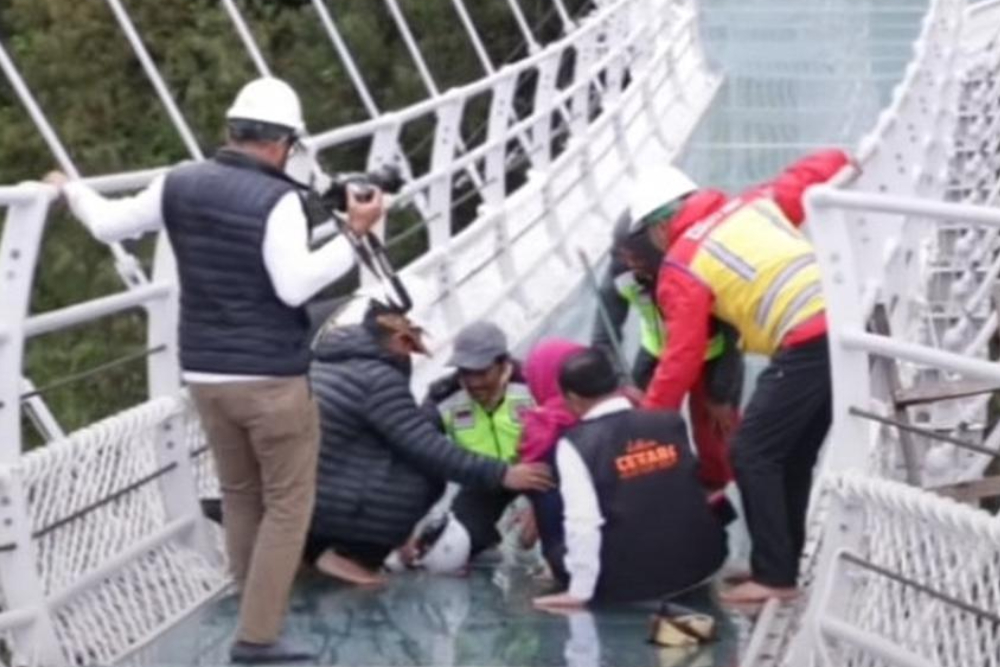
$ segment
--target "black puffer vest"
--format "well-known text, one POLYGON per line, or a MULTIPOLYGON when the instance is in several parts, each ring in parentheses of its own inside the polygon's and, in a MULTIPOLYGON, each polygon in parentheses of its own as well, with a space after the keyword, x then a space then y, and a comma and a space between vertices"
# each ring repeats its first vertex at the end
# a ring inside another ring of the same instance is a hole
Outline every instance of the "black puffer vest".
POLYGON ((177 261, 180 284, 180 356, 183 370, 212 373, 281 376, 304 374, 309 365, 308 322, 303 309, 286 306, 277 296, 263 258, 263 243, 267 220, 277 202, 296 187, 279 172, 243 154, 223 148, 212 160, 179 166, 167 176, 163 197, 163 218, 177 261))

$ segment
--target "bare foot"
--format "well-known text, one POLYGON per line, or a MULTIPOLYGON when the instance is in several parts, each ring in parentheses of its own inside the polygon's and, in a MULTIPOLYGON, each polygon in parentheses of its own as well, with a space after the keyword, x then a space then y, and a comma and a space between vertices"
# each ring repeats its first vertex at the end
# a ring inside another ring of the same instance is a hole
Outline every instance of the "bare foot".
POLYGON ((720 594, 720 600, 727 604, 754 604, 763 603, 772 598, 776 598, 780 601, 790 600, 798 596, 798 590, 793 587, 774 587, 763 585, 752 580, 748 580, 720 594))
POLYGON ((378 586, 385 583, 385 577, 380 574, 336 553, 332 550, 326 549, 315 562, 316 568, 324 574, 333 578, 360 586, 378 586))

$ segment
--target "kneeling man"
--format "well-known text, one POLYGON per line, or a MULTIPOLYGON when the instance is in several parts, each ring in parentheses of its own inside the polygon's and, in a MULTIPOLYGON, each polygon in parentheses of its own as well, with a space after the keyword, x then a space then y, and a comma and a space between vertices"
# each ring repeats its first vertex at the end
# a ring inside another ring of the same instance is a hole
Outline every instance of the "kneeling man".
POLYGON ((674 594, 704 582, 722 567, 726 554, 725 538, 722 526, 709 507, 707 496, 697 477, 697 462, 690 450, 683 421, 676 412, 636 410, 619 392, 617 375, 606 355, 590 348, 568 358, 560 370, 559 381, 567 406, 582 419, 557 445, 556 458, 560 491, 563 498, 566 552, 564 560, 567 589, 562 593, 535 598, 535 605, 542 608, 575 607, 591 601, 611 602, 655 599, 674 594))

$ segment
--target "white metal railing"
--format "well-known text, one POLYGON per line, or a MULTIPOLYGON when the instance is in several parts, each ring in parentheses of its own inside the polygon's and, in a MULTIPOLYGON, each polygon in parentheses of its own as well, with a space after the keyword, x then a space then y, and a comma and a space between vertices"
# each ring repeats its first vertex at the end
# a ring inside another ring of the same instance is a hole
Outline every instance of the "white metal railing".
MULTIPOLYGON (((823 270, 831 332, 831 359, 834 370, 835 416, 827 465, 834 469, 856 466, 876 454, 881 459, 890 453, 869 451, 870 446, 887 448, 884 438, 871 438, 870 424, 849 414, 851 407, 867 410, 885 405, 889 397, 875 395, 870 385, 857 379, 868 377, 872 356, 892 358, 922 368, 934 367, 946 378, 958 373, 966 377, 1000 382, 1000 369, 982 358, 943 350, 925 340, 895 330, 892 335, 867 334, 866 329, 871 314, 863 297, 868 288, 861 278, 868 272, 870 284, 878 290, 877 276, 857 265, 859 254, 855 250, 859 233, 857 227, 866 217, 873 214, 893 215, 909 220, 901 233, 926 236, 931 221, 942 220, 971 223, 994 228, 1000 227, 1000 212, 984 207, 862 193, 852 193, 816 188, 809 194, 808 203, 819 261, 823 270)), ((985 463, 980 455, 971 455, 981 470, 985 463)), ((881 270, 888 271, 908 268, 890 264, 881 270)), ((889 312, 890 319, 901 320, 905 315, 889 312)), ((891 468, 878 470, 880 474, 895 475, 891 468)), ((968 474, 964 469, 954 469, 953 474, 968 474)), ((918 263, 919 257, 911 256, 909 262, 918 263)), ((883 302, 884 307, 891 309, 892 303, 883 302)))
MULTIPOLYGON (((0 529, 0 629, 18 660, 30 664, 62 664, 86 654, 87 660, 106 664, 149 639, 226 583, 216 544, 200 518, 196 492, 215 486, 196 417, 182 396, 176 357, 176 274, 168 243, 159 239, 151 280, 118 293, 41 314, 30 314, 29 296, 53 190, 37 183, 0 188, 0 205, 7 213, 0 253, 0 416, 0 470, 4 475, 0 513, 7 521, 0 529), (135 308, 145 309, 149 348, 163 351, 149 359, 149 402, 22 456, 20 438, 21 371, 25 340, 135 308)), ((415 313, 435 333, 435 347, 444 353, 452 331, 481 316, 497 321, 516 342, 574 289, 582 274, 573 249, 595 256, 607 248, 612 220, 623 204, 623 178, 643 165, 675 158, 719 87, 719 78, 708 71, 699 47, 693 2, 666 0, 619 0, 601 3, 591 15, 578 21, 563 20, 572 32, 471 84, 436 94, 415 106, 307 139, 314 155, 355 139, 370 139, 369 167, 407 160, 399 138, 408 125, 434 118, 428 170, 413 174, 397 205, 413 202, 422 215, 429 251, 402 270, 405 281, 427 287, 415 313), (482 142, 463 147, 460 130, 471 98, 490 96, 482 142), (475 221, 456 234, 452 213, 458 192, 475 194, 482 203, 475 221), (536 79, 533 95, 517 113, 512 106, 520 80, 536 79), (506 178, 513 163, 526 170, 526 182, 516 191, 506 178)), ((112 194, 144 186, 160 169, 86 178, 93 187, 112 194)), ((446 355, 440 354, 418 369, 418 383, 425 381, 446 355)), ((242 18, 234 4, 230 15, 239 28, 242 18)), ((247 29, 247 50, 256 48, 247 29)), ((258 68, 268 71, 260 50, 258 68)), ((146 60, 151 78, 156 64, 146 60)))

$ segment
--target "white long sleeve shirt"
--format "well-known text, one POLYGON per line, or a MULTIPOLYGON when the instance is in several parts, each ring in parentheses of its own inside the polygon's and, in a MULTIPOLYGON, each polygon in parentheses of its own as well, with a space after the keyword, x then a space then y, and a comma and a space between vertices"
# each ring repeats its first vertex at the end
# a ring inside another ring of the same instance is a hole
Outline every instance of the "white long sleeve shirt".
MULTIPOLYGON (((267 218, 262 250, 264 264, 279 299, 290 307, 299 307, 322 288, 344 275, 352 268, 355 258, 349 241, 340 234, 313 252, 309 247, 308 223, 297 192, 288 192, 277 203, 267 218)), ((95 238, 108 244, 163 229, 162 200, 166 175, 154 179, 147 188, 133 196, 113 199, 106 198, 81 182, 68 182, 63 191, 70 209, 88 228, 95 238)), ((184 379, 190 382, 215 382, 258 379, 263 376, 229 375, 184 372, 184 379)))
MULTIPOLYGON (((559 485, 564 507, 564 525, 566 549, 564 563, 569 579, 568 595, 581 600, 590 600, 593 596, 600 572, 600 556, 602 540, 601 528, 605 521, 601 511, 593 480, 587 467, 577 450, 568 439, 562 438, 557 445, 556 464, 559 476, 559 485)), ((631 404, 625 397, 615 396, 596 405, 582 417, 584 421, 631 409, 631 404)))

